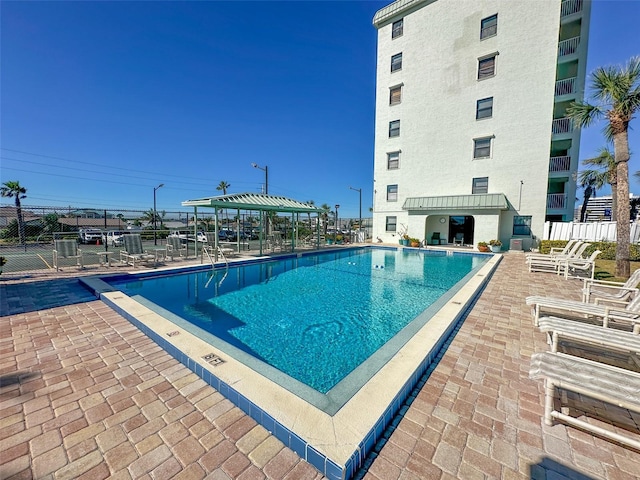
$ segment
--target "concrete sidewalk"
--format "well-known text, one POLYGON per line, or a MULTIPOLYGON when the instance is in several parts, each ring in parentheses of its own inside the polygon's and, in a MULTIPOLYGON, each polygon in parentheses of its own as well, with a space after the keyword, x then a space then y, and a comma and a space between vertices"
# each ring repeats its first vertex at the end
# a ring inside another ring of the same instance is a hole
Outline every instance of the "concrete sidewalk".
MULTIPOLYGON (((142 479, 321 479, 322 475, 173 358, 102 302, 88 299, 79 284, 67 280, 38 283, 0 284, 3 310, 0 350, 0 478, 75 479, 129 478, 142 479)), ((528 274, 521 254, 507 254, 440 361, 386 439, 359 476, 368 480, 466 478, 639 478, 640 454, 564 425, 543 425, 543 385, 528 378, 530 355, 547 349, 544 335, 535 330, 524 297, 535 294, 579 298, 580 282, 542 273, 528 274)))

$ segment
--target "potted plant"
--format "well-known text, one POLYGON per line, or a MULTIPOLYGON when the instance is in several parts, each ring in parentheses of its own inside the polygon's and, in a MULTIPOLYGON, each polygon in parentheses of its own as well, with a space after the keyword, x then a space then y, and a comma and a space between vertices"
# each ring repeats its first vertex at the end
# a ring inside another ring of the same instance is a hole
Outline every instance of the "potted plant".
POLYGON ((342 244, 343 242, 343 235, 338 234, 335 238, 335 243, 338 244, 342 244))
POLYGON ((326 243, 329 245, 333 245, 335 240, 335 234, 328 234, 326 237, 326 243))
POLYGON ((494 240, 490 240, 489 245, 490 250, 494 253, 499 253, 501 250, 502 243, 501 241, 497 239, 492 239, 494 240))
POLYGON ((488 252, 490 251, 487 242, 478 242, 477 247, 480 252, 488 252))
POLYGON ((420 240, 416 238, 410 238, 409 241, 410 246, 413 247, 419 247, 420 245, 420 240))
POLYGON ((401 240, 400 239, 400 244, 404 246, 408 246, 410 241, 410 238, 408 234, 403 234, 401 240))

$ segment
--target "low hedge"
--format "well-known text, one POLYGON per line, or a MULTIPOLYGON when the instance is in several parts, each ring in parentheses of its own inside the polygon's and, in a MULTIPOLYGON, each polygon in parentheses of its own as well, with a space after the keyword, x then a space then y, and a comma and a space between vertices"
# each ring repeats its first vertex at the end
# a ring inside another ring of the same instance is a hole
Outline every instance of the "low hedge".
MULTIPOLYGON (((602 252, 598 257, 598 259, 607 260, 616 260, 616 242, 587 242, 591 244, 585 251, 583 256, 588 257, 594 250, 601 250, 602 252)), ((551 248, 563 248, 569 241, 559 240, 542 240, 540 246, 540 252, 545 254, 549 253, 551 248)), ((630 244, 630 261, 640 261, 640 246, 635 244, 630 244)))

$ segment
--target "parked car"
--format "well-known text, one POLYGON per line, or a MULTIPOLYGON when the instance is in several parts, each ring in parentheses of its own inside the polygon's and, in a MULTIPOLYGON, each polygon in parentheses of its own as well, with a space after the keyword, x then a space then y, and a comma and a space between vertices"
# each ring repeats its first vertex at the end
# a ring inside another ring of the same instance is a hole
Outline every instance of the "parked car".
POLYGON ((236 241, 237 237, 236 232, 232 230, 228 229, 220 229, 218 233, 218 237, 220 241, 236 241))
POLYGON ((101 230, 97 229, 88 228, 86 229, 80 229, 78 233, 79 235, 79 239, 80 243, 87 244, 94 244, 102 239, 102 234, 101 230))
MULTIPOLYGON (((194 241, 194 236, 192 231, 182 230, 178 230, 180 231, 175 231, 168 235, 168 237, 176 237, 181 239, 183 243, 190 242, 194 241)), ((197 231, 197 242, 207 242, 206 236, 203 231, 197 231)))
POLYGON ((108 245, 114 246, 114 247, 118 246, 122 246, 124 242, 123 239, 123 235, 126 233, 122 231, 110 231, 102 236, 104 242, 108 245))

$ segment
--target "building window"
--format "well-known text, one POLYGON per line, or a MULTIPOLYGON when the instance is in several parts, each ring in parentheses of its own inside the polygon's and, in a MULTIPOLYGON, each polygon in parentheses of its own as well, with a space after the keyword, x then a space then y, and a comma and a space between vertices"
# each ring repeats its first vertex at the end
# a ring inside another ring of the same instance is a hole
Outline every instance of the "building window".
POLYGON ((396 137, 400 135, 400 120, 397 120, 389 122, 389 137, 396 137))
POLYGON ((390 90, 390 103, 388 104, 393 105, 400 104, 402 100, 402 87, 400 84, 399 86, 391 87, 390 90))
POLYGON ((392 39, 399 37, 403 35, 403 19, 401 19, 392 23, 392 39))
POLYGON ((477 101, 476 115, 476 119, 490 118, 492 117, 493 101, 493 96, 488 98, 482 99, 477 101))
POLYGON ((485 137, 483 138, 474 139, 474 159, 487 158, 491 157, 491 147, 492 137, 485 137))
POLYGON ((386 219, 386 226, 385 228, 386 232, 396 232, 397 224, 397 217, 395 216, 387 216, 386 219))
POLYGON ((481 20, 481 26, 480 39, 488 38, 497 35, 497 19, 498 15, 496 14, 489 17, 485 18, 481 20))
POLYGON ((391 72, 394 72, 402 69, 402 53, 398 53, 400 54, 393 55, 391 58, 391 72))
POLYGON ((387 188, 387 201, 393 202, 397 201, 398 197, 398 186, 397 184, 395 185, 388 185, 387 188))
POLYGON ((523 236, 521 235, 530 236, 531 234, 531 228, 532 216, 515 216, 513 222, 513 236, 518 235, 523 236))
POLYGON ((400 153, 401 152, 397 151, 395 152, 391 152, 387 154, 387 166, 388 170, 394 169, 398 169, 399 167, 399 157, 400 153))
POLYGON ((492 77, 495 75, 496 65, 496 54, 492 54, 491 56, 481 58, 478 62, 478 80, 492 77))
POLYGON ((478 177, 473 179, 472 190, 472 194, 488 194, 488 177, 478 177))

